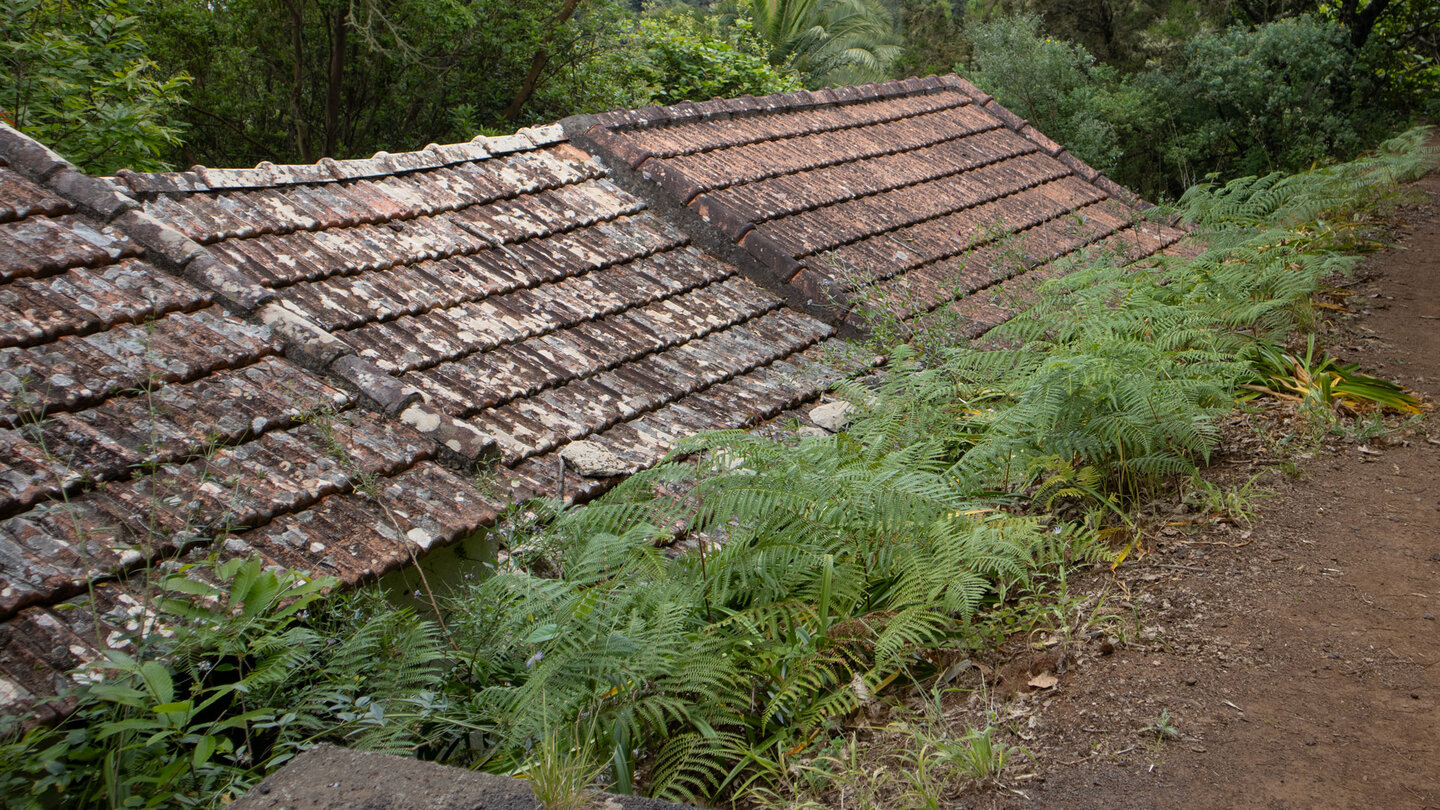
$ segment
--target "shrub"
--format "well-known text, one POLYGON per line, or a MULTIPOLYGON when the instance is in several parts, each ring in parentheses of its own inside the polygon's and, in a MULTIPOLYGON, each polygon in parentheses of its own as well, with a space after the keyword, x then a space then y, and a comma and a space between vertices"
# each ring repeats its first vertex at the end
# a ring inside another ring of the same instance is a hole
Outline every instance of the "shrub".
POLYGON ((1335 158, 1347 159, 1375 140, 1394 117, 1372 107, 1367 100, 1377 88, 1374 80, 1357 69, 1344 27, 1306 15, 1248 28, 1237 27, 1192 39, 1180 52, 1175 67, 1164 76, 1152 77, 1153 91, 1174 122, 1172 138, 1166 148, 1167 163, 1179 167, 1187 184, 1212 171, 1226 177, 1275 171, 1297 171, 1335 158))
POLYGON ((9 113, 10 123, 53 148, 87 171, 104 174, 126 167, 142 170, 167 169, 163 157, 180 144, 183 128, 172 119, 190 79, 184 72, 167 76, 152 59, 125 0, 84 0, 74 3, 57 0, 11 0, 0 11, 0 114, 9 113))
POLYGON ((801 86, 796 76, 771 65, 763 53, 763 46, 743 18, 727 37, 720 34, 711 21, 702 21, 687 15, 671 13, 646 17, 640 22, 637 33, 637 48, 642 58, 637 77, 651 103, 664 105, 686 100, 707 100, 714 97, 732 97, 748 94, 757 95, 798 90, 801 86))
POLYGON ((1100 64, 1080 45, 1041 35, 1039 17, 1031 15, 998 18, 971 28, 974 69, 968 72, 971 80, 1006 106, 1101 171, 1113 171, 1121 157, 1114 127, 1106 120, 1106 100, 1119 80, 1114 70, 1100 64))

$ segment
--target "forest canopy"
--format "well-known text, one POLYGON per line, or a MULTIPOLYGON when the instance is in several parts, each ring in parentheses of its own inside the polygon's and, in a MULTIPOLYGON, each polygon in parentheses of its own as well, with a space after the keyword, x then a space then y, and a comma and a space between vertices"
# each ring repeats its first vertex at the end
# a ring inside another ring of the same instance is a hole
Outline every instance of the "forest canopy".
POLYGON ((959 72, 1116 180, 1151 196, 1173 195, 1204 176, 1292 170, 1346 158, 1419 117, 1434 116, 1440 75, 1440 3, 1433 0, 1099 0, 670 0, 136 0, 14 0, 0 12, 0 108, 8 120, 95 172, 189 165, 242 166, 403 151, 604 109, 847 84, 930 73, 959 72))

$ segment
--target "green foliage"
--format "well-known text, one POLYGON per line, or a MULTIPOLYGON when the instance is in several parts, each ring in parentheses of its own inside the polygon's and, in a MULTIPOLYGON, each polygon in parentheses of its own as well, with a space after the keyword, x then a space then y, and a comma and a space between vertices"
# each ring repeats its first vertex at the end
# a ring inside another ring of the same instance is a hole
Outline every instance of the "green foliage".
POLYGON ((1394 196, 1398 185, 1423 175, 1440 159, 1440 151, 1426 144, 1433 131, 1430 127, 1416 127, 1382 143, 1375 154, 1346 163, 1292 175, 1276 172, 1261 176, 1240 177, 1225 184, 1206 182, 1190 188, 1179 201, 1179 212, 1187 223, 1207 231, 1252 234, 1275 225, 1288 230, 1294 239, 1304 239, 1323 249, 1355 251, 1378 247, 1376 236, 1386 200, 1394 196))
POLYGON ((1150 725, 1141 728, 1142 733, 1152 734, 1156 737, 1157 741, 1178 740, 1181 736, 1166 708, 1160 714, 1150 725))
POLYGON ((8 114, 11 124, 55 149, 87 171, 103 174, 125 167, 146 170, 166 169, 166 157, 180 143, 184 127, 173 120, 190 78, 182 72, 170 72, 157 65, 126 0, 10 0, 0 11, 0 114, 8 114))
POLYGON ((1360 52, 1349 47, 1351 31, 1338 22, 1303 13, 1251 27, 1236 25, 1216 31, 1200 29, 1154 36, 1171 43, 1143 60, 1127 62, 1129 73, 1098 62, 1085 47, 1044 33, 1056 20, 1031 16, 1000 17, 967 27, 973 53, 962 69, 981 87, 1083 159, 1123 184, 1151 197, 1169 197, 1208 177, 1300 171, 1353 156, 1400 126, 1436 93, 1436 78, 1413 47, 1403 51, 1406 69, 1386 65, 1383 48, 1373 42, 1360 52))
POLYGON ((971 81, 1022 117, 1101 171, 1113 171, 1121 155, 1114 130, 1104 109, 1110 87, 1118 81, 1114 71, 1100 64, 1081 46, 1040 33, 1040 18, 1035 16, 1004 17, 972 27, 969 34, 973 45, 973 70, 969 71, 971 81))
POLYGON ((996 739, 995 726, 987 726, 982 729, 970 729, 960 741, 942 747, 947 760, 957 765, 964 774, 977 781, 986 782, 997 779, 1011 760, 1020 750, 996 739))
POLYGON ((699 20, 692 16, 672 14, 648 16, 641 20, 637 34, 639 51, 646 57, 639 70, 650 103, 665 105, 685 100, 704 100, 716 97, 734 97, 746 94, 757 96, 800 89, 800 84, 794 76, 772 66, 764 54, 764 47, 752 31, 748 19, 739 19, 728 39, 712 19, 699 20))
POLYGON ((323 622, 310 614, 333 581, 264 570, 258 560, 234 560, 216 568, 219 585, 206 584, 203 568, 183 568, 163 578, 157 607, 175 618, 173 629, 133 639, 137 654, 114 652, 85 676, 71 698, 78 705, 73 716, 58 728, 38 728, 0 745, 0 790, 6 807, 214 807, 233 800, 258 779, 305 748, 326 741, 371 749, 410 753, 418 743, 421 724, 440 704, 431 691, 439 684, 439 649, 433 628, 407 612, 383 609, 364 600, 342 601, 323 622))
POLYGON ((887 77, 889 66, 900 53, 900 43, 890 11, 877 0, 736 0, 727 16, 731 20, 751 20, 756 34, 768 44, 770 63, 796 71, 810 88, 880 80, 887 77))
POLYGON ((592 806, 597 793, 593 785, 603 769, 594 763, 591 745, 592 734, 580 733, 578 722, 573 734, 550 733, 537 742, 529 760, 520 773, 530 784, 533 794, 545 810, 581 810, 592 806))
MULTIPOLYGON (((1391 0, 1369 30, 1357 54, 1362 70, 1380 82, 1389 98, 1384 99, 1387 106, 1417 101, 1425 106, 1417 112, 1432 121, 1440 111, 1440 8, 1434 0, 1391 0)), ((1357 0, 1316 3, 1316 15, 1324 19, 1344 24, 1353 16, 1346 11, 1358 5, 1357 0)))
POLYGON ((899 0, 898 15, 904 46, 892 67, 891 74, 895 76, 919 76, 950 73, 955 65, 968 62, 971 45, 965 35, 965 3, 956 3, 951 0, 899 0))
POLYGON ((377 150, 408 151, 429 142, 468 139, 483 130, 511 132, 518 125, 551 121, 571 114, 626 106, 636 100, 630 17, 616 0, 589 0, 563 16, 564 4, 541 0, 283 0, 239 0, 218 4, 187 0, 149 0, 140 15, 157 59, 167 70, 184 70, 196 78, 182 116, 191 129, 185 159, 213 165, 251 165, 257 161, 308 162, 323 156, 367 156, 377 150))
POLYGON ((1171 162, 1199 174, 1212 170, 1230 176, 1279 170, 1296 171, 1335 156, 1349 157, 1375 141, 1377 125, 1385 124, 1383 115, 1377 118, 1368 100, 1376 88, 1356 67, 1347 46, 1344 28, 1307 15, 1268 23, 1251 30, 1236 28, 1192 39, 1180 52, 1176 65, 1156 90, 1169 99, 1176 134, 1169 145, 1171 162))
POLYGON ((725 460, 703 471, 691 491, 698 508, 650 494, 657 483, 691 476, 692 467, 674 461, 633 477, 602 503, 562 514, 551 530, 562 578, 544 579, 520 570, 502 571, 462 598, 455 638, 471 658, 477 691, 468 722, 493 728, 496 740, 488 767, 507 771, 550 729, 580 716, 594 720, 600 749, 612 752, 612 777, 623 787, 642 772, 649 792, 675 796, 707 795, 744 763, 745 750, 793 739, 860 704, 877 685, 907 665, 910 651, 957 635, 996 581, 1023 582, 1037 528, 1032 520, 971 512, 973 500, 946 483, 938 446, 930 443, 889 452, 846 437, 807 441, 788 449, 737 431, 697 438, 680 450, 725 460), (659 528, 677 521, 698 538, 726 535, 724 545, 669 560, 655 545, 659 528))
POLYGON ((1420 398, 1396 383, 1360 373, 1357 364, 1341 363, 1317 349, 1314 335, 1310 335, 1304 352, 1290 352, 1277 345, 1259 345, 1255 364, 1256 376, 1245 387, 1258 393, 1297 403, 1300 412, 1333 423, 1337 411, 1359 414, 1366 410, 1383 408, 1409 415, 1419 414, 1423 406, 1420 398))

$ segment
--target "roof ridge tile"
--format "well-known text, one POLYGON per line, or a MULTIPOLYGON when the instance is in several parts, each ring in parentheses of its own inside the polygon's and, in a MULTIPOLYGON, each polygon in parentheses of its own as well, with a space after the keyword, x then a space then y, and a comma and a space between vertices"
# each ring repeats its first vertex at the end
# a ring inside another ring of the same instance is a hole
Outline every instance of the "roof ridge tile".
POLYGON ((690 200, 688 204, 704 221, 713 225, 730 238, 739 241, 755 227, 755 223, 742 212, 737 210, 728 204, 708 193, 702 193, 690 200))
MULTIPOLYGON (((121 169, 115 178, 135 194, 185 194, 202 192, 265 188, 292 185, 327 183, 388 176, 436 169, 534 149, 563 142, 566 138, 557 123, 543 126, 524 128, 513 134, 500 136, 479 136, 469 141, 442 145, 430 144, 419 150, 399 153, 377 152, 370 157, 338 160, 327 156, 308 164, 280 164, 264 161, 252 168, 215 169, 196 164, 187 171, 144 173, 121 169)), ((47 165, 42 154, 27 158, 42 166, 47 165)))
POLYGON ((937 78, 940 83, 967 96, 975 103, 982 106, 991 100, 991 96, 967 80, 955 73, 951 73, 937 78))
POLYGON ((726 111, 733 115, 749 113, 759 109, 759 102, 753 95, 748 93, 738 97, 727 100, 724 106, 726 111))
POLYGON ((644 178, 658 184, 673 195, 681 205, 687 205, 699 195, 705 187, 702 182, 693 179, 684 172, 673 168, 663 160, 645 160, 641 165, 631 168, 638 168, 644 178))
POLYGON ((610 128, 598 124, 589 129, 586 133, 587 138, 607 152, 623 161, 632 169, 636 168, 653 156, 651 152, 630 142, 629 140, 619 136, 610 128))
POLYGON ((5 123, 0 122, 0 154, 11 167, 37 184, 43 186, 48 178, 55 173, 65 168, 74 169, 74 166, 56 152, 5 123))
POLYGON ((728 117, 731 111, 726 99, 716 97, 706 101, 695 102, 695 107, 701 114, 702 118, 713 119, 722 119, 728 117))
POLYGON ((782 246, 778 241, 768 235, 752 229, 747 232, 739 241, 746 250, 772 272, 776 280, 782 285, 787 283, 803 269, 803 265, 791 256, 791 251, 782 246))
POLYGON ((1028 126, 1028 122, 1011 111, 992 98, 982 105, 985 110, 1001 120, 1011 129, 1020 132, 1024 127, 1028 126))

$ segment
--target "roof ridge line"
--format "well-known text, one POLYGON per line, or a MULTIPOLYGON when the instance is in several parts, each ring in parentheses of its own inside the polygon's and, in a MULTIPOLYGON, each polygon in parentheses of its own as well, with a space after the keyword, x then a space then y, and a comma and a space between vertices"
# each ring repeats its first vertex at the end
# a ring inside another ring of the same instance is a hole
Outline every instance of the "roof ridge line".
POLYGON ((538 148, 566 141, 565 135, 557 123, 523 128, 513 134, 500 136, 478 136, 468 141, 444 145, 430 144, 419 150, 399 153, 377 152, 371 157, 338 160, 328 157, 306 164, 275 164, 265 160, 252 168, 218 169, 197 165, 186 171, 151 173, 141 173, 122 168, 115 177, 136 194, 188 193, 336 182, 425 171, 538 148))
POLYGON ((654 105, 634 110, 618 110, 592 115, 594 125, 623 131, 669 124, 687 123, 709 118, 753 115, 784 111, 943 92, 947 88, 942 78, 932 74, 923 78, 916 77, 813 91, 804 89, 787 93, 773 93, 759 98, 748 94, 732 99, 716 98, 701 102, 685 101, 665 106, 654 105))
POLYGON ((49 148, 0 121, 0 158, 27 178, 112 227, 143 248, 148 262, 162 271, 178 276, 215 295, 219 304, 237 317, 269 327, 283 342, 286 358, 350 385, 383 414, 395 418, 437 442, 462 467, 472 467, 496 454, 494 439, 426 404, 420 390, 404 387, 370 361, 358 356, 353 348, 312 321, 278 302, 274 291, 255 283, 219 260, 207 248, 143 210, 139 201, 119 181, 92 177, 49 148))
POLYGON ((999 103, 996 99, 957 74, 952 73, 940 78, 943 83, 970 97, 972 101, 1005 123, 1007 127, 1039 146, 1047 155, 1060 161, 1087 182, 1092 184, 1107 194, 1133 207, 1148 209, 1155 206, 1114 181, 1068 151, 1067 147, 1057 143, 1022 118, 999 103))

